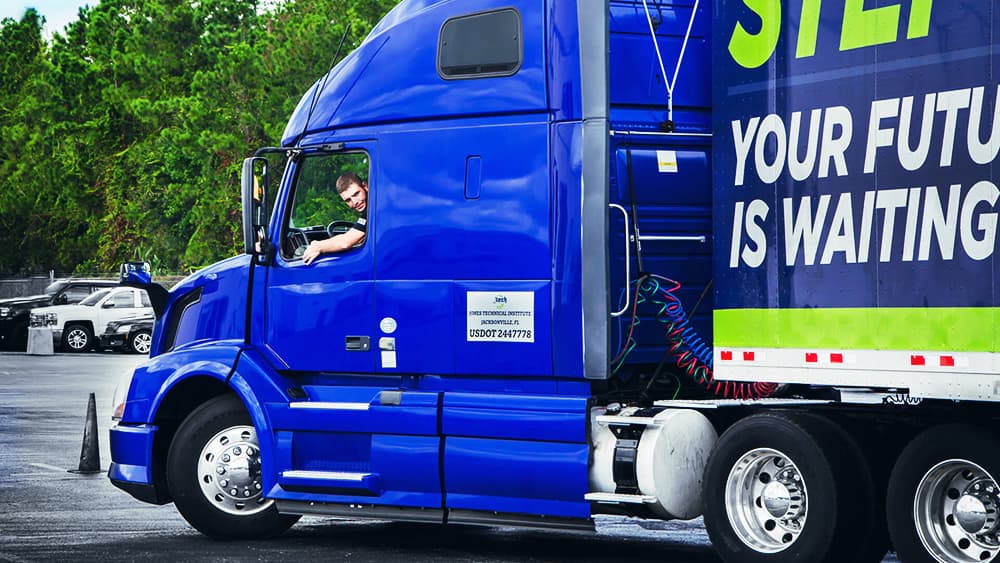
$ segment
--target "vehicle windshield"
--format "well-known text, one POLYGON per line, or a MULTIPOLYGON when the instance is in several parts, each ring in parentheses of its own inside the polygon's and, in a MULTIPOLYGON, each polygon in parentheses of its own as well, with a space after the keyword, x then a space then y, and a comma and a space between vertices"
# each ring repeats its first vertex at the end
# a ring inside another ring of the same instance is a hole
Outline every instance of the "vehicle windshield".
POLYGON ((65 286, 65 282, 61 281, 57 281, 59 282, 54 282, 50 284, 44 289, 44 293, 48 295, 53 295, 57 293, 65 286))
POLYGON ((103 298, 110 293, 110 290, 101 290, 93 293, 81 301, 80 300, 79 305, 90 306, 94 305, 103 298))

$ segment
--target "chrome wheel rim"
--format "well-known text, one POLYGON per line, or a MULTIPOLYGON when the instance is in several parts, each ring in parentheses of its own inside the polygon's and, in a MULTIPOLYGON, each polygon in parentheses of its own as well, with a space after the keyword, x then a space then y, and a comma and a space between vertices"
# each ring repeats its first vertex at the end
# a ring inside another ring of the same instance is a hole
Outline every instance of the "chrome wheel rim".
POLYGON ((151 345, 151 334, 144 332, 139 332, 133 339, 133 347, 135 351, 141 354, 146 354, 150 351, 151 345))
POLYGON ((262 493, 259 446, 255 430, 252 426, 234 426, 219 432, 207 442, 200 453, 197 470, 199 483, 203 494, 213 506, 226 513, 244 516, 258 513, 270 507, 273 501, 263 498, 262 493))
POLYGON ((1000 490, 995 479, 979 465, 970 461, 958 459, 950 459, 937 464, 926 473, 918 484, 914 500, 914 520, 919 537, 928 553, 941 563, 957 563, 990 561, 1000 553, 1000 523, 997 516, 1000 509, 1000 490))
POLYGON ((88 345, 88 337, 84 330, 78 328, 74 328, 69 331, 66 338, 67 345, 74 350, 82 350, 88 345))
POLYGON ((760 553, 778 553, 788 548, 797 540, 805 526, 808 506, 806 486, 800 471, 787 455, 771 448, 758 448, 743 454, 732 467, 725 485, 725 499, 727 515, 732 528, 741 541, 749 547, 760 553))

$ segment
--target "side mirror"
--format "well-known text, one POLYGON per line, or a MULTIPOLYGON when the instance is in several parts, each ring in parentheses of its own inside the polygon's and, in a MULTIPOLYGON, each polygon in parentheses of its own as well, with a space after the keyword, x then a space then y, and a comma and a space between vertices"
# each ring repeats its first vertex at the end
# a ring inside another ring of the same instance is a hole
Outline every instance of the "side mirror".
MULTIPOLYGON (((161 318, 166 309, 169 299, 169 291, 158 283, 152 282, 149 263, 144 262, 126 262, 120 266, 120 285, 146 290, 148 296, 156 318, 161 318)), ((104 306, 109 306, 106 302, 104 306)))
POLYGON ((114 302, 109 300, 110 301, 106 301, 102 304, 102 308, 107 309, 116 307, 114 302))
POLYGON ((65 294, 61 294, 54 299, 54 304, 58 305, 67 304, 68 302, 68 296, 65 294))
POLYGON ((121 265, 120 270, 120 284, 135 287, 144 288, 152 283, 151 276, 150 267, 147 262, 126 262, 121 265))
POLYGON ((244 160, 241 177, 241 186, 244 250, 247 255, 262 255, 269 246, 266 236, 267 208, 267 187, 269 183, 269 170, 268 159, 261 157, 252 157, 244 160))

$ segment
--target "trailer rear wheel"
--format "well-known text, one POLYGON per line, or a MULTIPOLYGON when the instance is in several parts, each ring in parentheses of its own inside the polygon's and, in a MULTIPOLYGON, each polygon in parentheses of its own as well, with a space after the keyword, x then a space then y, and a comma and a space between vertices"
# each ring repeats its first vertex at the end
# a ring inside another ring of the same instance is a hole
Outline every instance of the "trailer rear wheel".
POLYGON ((704 481, 705 523, 714 547, 725 561, 735 563, 770 563, 800 561, 836 563, 880 561, 879 546, 884 546, 884 534, 877 533, 875 488, 870 472, 858 447, 848 435, 828 420, 816 416, 791 414, 762 414, 748 417, 736 423, 723 434, 707 464, 704 481))
POLYGON ((216 398, 200 406, 183 421, 172 442, 167 459, 167 481, 177 509, 191 525, 206 535, 218 539, 248 539, 269 537, 282 533, 298 520, 298 516, 286 516, 278 513, 274 502, 263 497, 259 443, 252 423, 242 403, 237 397, 229 395, 216 398))
POLYGON ((931 562, 952 563, 970 563, 993 560, 1000 552, 1000 482, 1000 442, 997 437, 979 428, 963 425, 948 425, 931 429, 919 435, 905 448, 895 464, 890 478, 887 499, 890 534, 900 559, 908 563, 931 562))

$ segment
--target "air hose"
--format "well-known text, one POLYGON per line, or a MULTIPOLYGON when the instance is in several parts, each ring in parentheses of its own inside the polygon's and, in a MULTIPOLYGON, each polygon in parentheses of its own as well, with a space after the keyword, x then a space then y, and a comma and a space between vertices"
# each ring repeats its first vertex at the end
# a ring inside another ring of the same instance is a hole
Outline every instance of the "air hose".
POLYGON ((658 307, 655 317, 658 322, 664 325, 669 351, 675 358, 676 365, 695 382, 717 397, 744 399, 753 399, 767 397, 774 393, 778 386, 772 383, 756 382, 718 382, 713 379, 713 350, 697 333, 686 314, 680 300, 675 293, 681 288, 681 283, 658 275, 648 274, 639 280, 638 295, 658 307), (661 286, 661 281, 671 286, 661 286))

